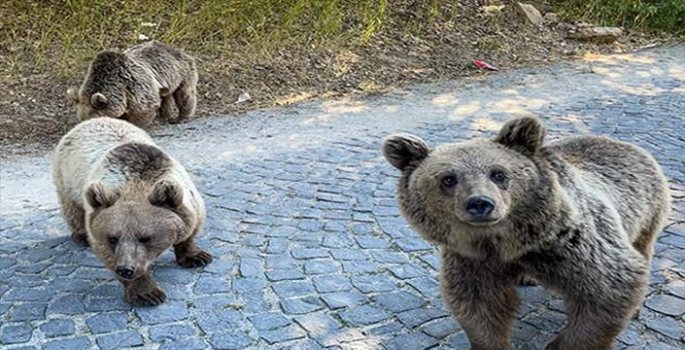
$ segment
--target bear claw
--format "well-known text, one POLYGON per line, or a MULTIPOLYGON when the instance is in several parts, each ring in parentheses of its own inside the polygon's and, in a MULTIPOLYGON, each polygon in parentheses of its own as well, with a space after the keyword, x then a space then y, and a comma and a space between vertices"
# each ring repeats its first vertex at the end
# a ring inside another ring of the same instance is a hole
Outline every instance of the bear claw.
POLYGON ((177 261, 180 266, 190 268, 198 267, 202 267, 212 262, 213 258, 210 254, 204 251, 201 251, 195 255, 191 256, 178 257, 177 261))
POLYGON ((159 288, 155 287, 150 291, 144 292, 130 291, 126 296, 127 301, 131 304, 135 306, 155 306, 164 303, 167 299, 166 294, 159 288))

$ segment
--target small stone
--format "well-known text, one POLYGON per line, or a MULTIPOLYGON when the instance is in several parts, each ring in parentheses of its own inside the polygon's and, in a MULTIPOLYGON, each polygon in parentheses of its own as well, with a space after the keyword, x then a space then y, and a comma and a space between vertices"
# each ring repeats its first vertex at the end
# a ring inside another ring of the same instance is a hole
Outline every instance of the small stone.
POLYGON ((332 261, 325 260, 308 260, 304 265, 304 269, 305 273, 310 274, 327 274, 339 271, 338 268, 332 261))
POLYGON ((680 325, 676 321, 671 318, 658 318, 650 321, 646 323, 646 327, 650 329, 660 333, 671 338, 678 340, 684 335, 683 330, 680 325))
POLYGON ((279 313, 266 313, 250 316, 249 319, 253 325, 257 330, 272 330, 284 327, 290 324, 290 320, 285 317, 279 313))
POLYGON ((584 27, 582 28, 578 28, 568 34, 568 38, 584 41, 589 41, 599 43, 610 43, 614 42, 623 34, 623 30, 621 28, 611 27, 584 27))
POLYGON ((203 341, 204 340, 197 338, 187 340, 175 342, 169 342, 165 343, 160 346, 159 350, 205 350, 210 347, 203 341))
POLYGON ((543 18, 539 11, 532 5, 519 2, 517 2, 515 7, 519 15, 525 20, 529 23, 535 25, 540 26, 543 22, 543 18))
POLYGON ((352 287, 347 277, 340 275, 326 275, 315 277, 313 280, 316 290, 320 293, 338 292, 351 290, 352 287))
POLYGON ((310 335, 315 336, 327 334, 334 330, 341 328, 341 324, 337 320, 330 316, 326 314, 308 314, 310 315, 299 316, 295 318, 295 321, 306 330, 310 335))
POLYGON ((293 324, 286 327, 274 330, 268 330, 259 332, 261 338, 263 338, 267 343, 272 344, 303 338, 307 335, 301 328, 293 324))
POLYGON ((422 331, 427 334, 435 338, 441 339, 446 337, 460 330, 461 328, 450 316, 445 318, 439 319, 429 323, 423 326, 422 331))
POLYGON ((277 295, 282 298, 286 298, 301 297, 315 293, 315 290, 311 283, 304 281, 288 281, 284 282, 278 283, 272 285, 272 288, 277 295))
POLYGON ((424 309, 416 309, 404 312, 397 314, 397 317, 401 323, 410 328, 414 328, 418 326, 422 325, 432 320, 448 316, 450 315, 445 311, 440 309, 430 308, 426 308, 424 309))
POLYGON ((384 311, 380 309, 376 308, 372 306, 365 305, 354 308, 348 311, 341 312, 340 316, 342 320, 354 326, 359 326, 368 325, 382 321, 387 319, 391 316, 384 311))
POLYGON ((189 315, 184 301, 180 301, 172 300, 155 307, 144 307, 136 309, 136 313, 141 320, 142 323, 146 325, 153 325, 172 322, 187 319, 189 315))
POLYGON ((43 350, 85 350, 90 348, 92 344, 88 338, 84 337, 77 338, 61 340, 55 340, 47 342, 43 345, 43 350))
POLYGON ((386 276, 382 275, 365 275, 361 276, 355 276, 351 277, 352 284, 363 293, 372 293, 389 292, 394 290, 397 288, 395 283, 386 276))
POLYGON ((350 307, 361 304, 367 303, 369 300, 366 296, 362 294, 357 291, 352 291, 350 292, 332 293, 322 296, 323 300, 330 309, 337 309, 346 307, 350 307))
POLYGON ((201 330, 206 333, 211 333, 233 329, 238 329, 242 324, 243 317, 241 312, 234 310, 223 310, 219 311, 212 311, 201 313, 197 319, 197 323, 201 330))
POLYGON ((10 317, 10 321, 16 322, 29 321, 41 320, 45 318, 45 314, 47 306, 47 303, 27 303, 15 307, 12 311, 10 317))
POLYGON ((244 333, 232 332, 226 333, 217 333, 212 336, 209 341, 213 348, 219 350, 240 350, 244 349, 253 343, 254 343, 254 340, 244 333))
POLYGON ((422 333, 410 333, 406 334, 400 335, 394 338, 387 342, 386 347, 389 350, 422 350, 430 348, 436 345, 437 341, 433 338, 426 335, 422 333))
POLYGON ((319 310, 323 308, 323 306, 319 299, 314 297, 307 297, 299 299, 294 299, 282 300, 280 304, 283 310, 286 314, 293 315, 304 314, 312 312, 319 310))
POLYGON ((659 294, 652 297, 647 300, 645 304, 648 308, 668 316, 679 316, 685 313, 685 300, 670 296, 666 295, 659 294))
POLYGON ((397 313, 418 308, 422 306, 425 302, 421 299, 417 297, 410 293, 403 291, 395 293, 388 293, 380 294, 375 297, 376 302, 382 306, 390 312, 397 313))
POLYGON ((160 325, 162 326, 151 327, 149 330, 149 339, 156 343, 169 341, 173 342, 177 342, 183 339, 197 334, 198 333, 196 329, 190 326, 186 325, 160 325))

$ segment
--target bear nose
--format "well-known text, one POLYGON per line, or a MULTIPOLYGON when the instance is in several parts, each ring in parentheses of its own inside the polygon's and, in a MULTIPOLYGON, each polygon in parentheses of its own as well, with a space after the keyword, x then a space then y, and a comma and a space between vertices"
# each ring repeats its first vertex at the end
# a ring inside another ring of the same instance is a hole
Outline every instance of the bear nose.
POLYGON ((465 204, 465 210, 471 214, 477 217, 485 217, 491 213, 495 209, 495 204, 493 200, 488 197, 484 196, 476 196, 468 199, 465 204))
POLYGON ((116 269, 116 273, 120 276, 127 279, 134 275, 135 270, 133 267, 129 266, 118 266, 116 269))

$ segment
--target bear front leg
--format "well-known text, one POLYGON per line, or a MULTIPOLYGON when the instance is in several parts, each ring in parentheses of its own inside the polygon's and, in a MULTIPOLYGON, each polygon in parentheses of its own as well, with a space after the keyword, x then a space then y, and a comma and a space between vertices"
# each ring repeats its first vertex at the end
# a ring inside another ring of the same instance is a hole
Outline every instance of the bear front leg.
POLYGON ((166 294, 164 292, 152 278, 149 273, 146 273, 139 278, 132 280, 120 280, 124 286, 125 290, 125 299, 131 304, 135 306, 153 306, 161 304, 165 302, 167 298, 166 294))
POLYGON ((203 250, 195 244, 192 237, 187 240, 178 244, 174 245, 174 250, 177 262, 180 266, 190 268, 197 267, 201 267, 211 263, 213 259, 211 255, 203 250))
POLYGON ((60 195, 58 195, 61 206, 62 214, 71 233, 71 236, 74 243, 80 246, 89 246, 86 228, 85 227, 85 212, 80 205, 70 200, 65 199, 60 195))
POLYGON ((566 326, 554 340, 545 347, 546 350, 570 350, 581 349, 604 350, 611 349, 617 337, 641 308, 649 279, 649 267, 642 256, 631 247, 602 257, 598 254, 589 254, 585 257, 599 257, 598 261, 590 262, 589 259, 571 262, 575 267, 561 265, 556 267, 566 280, 564 284, 570 289, 562 290, 565 297, 568 321, 566 326), (574 274, 575 270, 583 273, 574 274), (580 271, 577 266, 583 267, 580 271))
POLYGON ((196 88, 194 85, 190 86, 184 84, 177 89, 173 94, 174 99, 179 113, 177 123, 183 123, 187 121, 193 117, 195 112, 196 106, 196 88))
POLYGON ((441 280, 442 294, 446 303, 466 333, 473 350, 507 350, 511 348, 510 341, 510 331, 519 303, 515 287, 521 272, 519 267, 483 260, 477 260, 463 257, 451 252, 443 251, 441 280))

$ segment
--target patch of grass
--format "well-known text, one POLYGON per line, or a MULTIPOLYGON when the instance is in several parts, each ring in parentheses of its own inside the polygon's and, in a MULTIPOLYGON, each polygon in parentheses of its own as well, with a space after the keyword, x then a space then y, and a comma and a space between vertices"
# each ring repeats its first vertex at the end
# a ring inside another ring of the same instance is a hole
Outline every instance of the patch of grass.
POLYGON ((552 2, 555 9, 568 17, 575 18, 584 18, 600 24, 619 26, 652 32, 662 32, 672 34, 685 34, 685 0, 559 0, 552 2))
MULTIPOLYGON (((11 54, 5 55, 0 48, 0 63, 8 69, 16 67, 14 58, 20 55, 22 61, 31 60, 30 67, 35 70, 59 67, 64 75, 76 65, 82 66, 99 51, 110 48, 125 48, 140 42, 142 36, 155 39, 199 53, 221 56, 222 52, 237 47, 258 55, 268 55, 279 49, 291 47, 310 47, 341 44, 353 45, 364 44, 385 25, 389 15, 389 0, 174 0, 141 0, 137 1, 115 0, 4 0, 0 6, 0 47, 6 48, 11 54)), ((416 0, 417 19, 406 23, 414 23, 427 18, 435 18, 441 14, 437 0, 416 0)))

